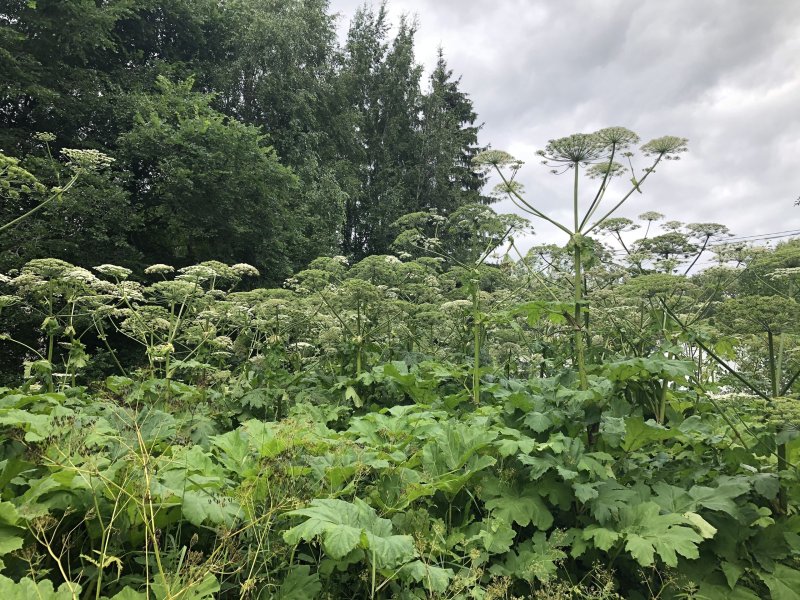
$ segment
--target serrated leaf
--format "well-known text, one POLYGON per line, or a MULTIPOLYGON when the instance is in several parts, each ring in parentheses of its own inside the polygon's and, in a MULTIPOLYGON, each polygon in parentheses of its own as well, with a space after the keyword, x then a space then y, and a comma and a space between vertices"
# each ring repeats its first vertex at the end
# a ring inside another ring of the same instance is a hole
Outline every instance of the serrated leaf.
POLYGON ((530 412, 525 417, 523 422, 534 431, 538 433, 542 433, 551 427, 553 423, 547 415, 539 412, 530 412))
POLYGON ((213 596, 220 590, 220 584, 214 575, 209 573, 205 575, 202 580, 193 582, 185 582, 181 578, 177 577, 165 583, 163 581, 151 584, 151 589, 156 598, 172 598, 176 597, 182 600, 204 600, 213 596))
POLYGON ((491 573, 497 575, 505 575, 532 582, 536 580, 547 581, 553 578, 557 574, 558 563, 568 556, 549 540, 544 532, 536 532, 532 538, 519 544, 516 549, 507 554, 503 563, 493 565, 490 569, 491 573))
POLYGON ((477 534, 466 541, 478 541, 483 548, 488 552, 494 554, 501 554, 509 551, 513 544, 516 533, 512 527, 507 522, 497 519, 490 519, 480 523, 480 528, 477 534))
POLYGON ((19 549, 23 546, 23 538, 25 530, 16 526, 19 516, 16 508, 11 502, 0 502, 0 556, 19 549))
POLYGON ((17 528, 4 525, 0 525, 0 556, 4 555, 19 549, 23 546, 24 540, 22 536, 24 532, 23 530, 17 528))
POLYGON ((352 402, 355 407, 359 408, 363 406, 363 402, 360 396, 356 390, 353 386, 347 386, 345 391, 344 398, 346 402, 352 402))
POLYGON ((658 481, 651 487, 656 494, 653 499, 664 511, 678 513, 682 513, 695 510, 697 505, 696 500, 692 498, 684 488, 670 485, 663 481, 658 481))
POLYGON ((615 531, 610 530, 606 528, 595 525, 591 525, 583 531, 582 536, 583 540, 593 540, 594 546, 604 551, 608 551, 620 538, 621 534, 615 531))
POLYGON ((597 498, 590 501, 590 504, 593 516, 603 525, 612 519, 617 517, 621 509, 629 505, 632 500, 636 495, 635 491, 625 487, 613 480, 599 482, 596 487, 598 494, 597 498))
POLYGON ((185 518, 194 525, 199 526, 203 524, 231 525, 240 514, 240 507, 236 501, 226 498, 217 498, 203 491, 195 491, 187 490, 183 495, 181 499, 182 511, 185 518))
POLYGON ((724 512, 730 515, 735 516, 737 508, 733 499, 749 490, 749 486, 744 485, 744 489, 738 486, 729 486, 721 485, 715 488, 700 486, 694 486, 687 492, 698 505, 708 509, 724 512))
POLYGON ((378 568, 394 568, 414 558, 417 554, 414 545, 412 537, 407 535, 377 535, 367 530, 364 535, 367 541, 367 548, 370 553, 370 557, 375 560, 378 568))
POLYGON ((572 486, 576 497, 581 503, 586 503, 593 499, 597 498, 599 494, 598 490, 591 484, 587 483, 573 483, 572 486))
POLYGON ((307 517, 306 521, 284 532, 284 541, 290 544, 298 544, 301 540, 310 541, 320 536, 324 551, 335 559, 341 559, 356 548, 362 548, 368 551, 368 556, 380 568, 394 568, 416 556, 416 552, 412 536, 391 534, 392 528, 391 521, 378 517, 374 510, 357 497, 352 504, 338 499, 314 499, 308 507, 291 511, 286 514, 307 517))
POLYGON ((644 502, 626 508, 620 511, 620 521, 618 530, 626 541, 626 548, 643 567, 653 565, 655 552, 668 566, 677 567, 677 553, 690 559, 699 557, 697 546, 703 539, 689 524, 683 516, 674 514, 660 515, 660 507, 653 502, 644 502))
POLYGON ((770 473, 758 473, 753 476, 754 488, 756 492, 760 494, 765 498, 771 500, 777 497, 780 488, 780 484, 777 475, 770 473))
POLYGON ((242 429, 236 429, 223 434, 209 437, 212 445, 224 451, 221 457, 222 461, 228 469, 234 472, 241 472, 254 461, 250 455, 251 451, 246 434, 242 429))
POLYGON ((288 448, 289 442, 277 436, 275 431, 275 427, 272 423, 268 423, 256 420, 248 420, 243 425, 249 436, 249 443, 261 457, 271 458, 279 454, 288 448))
POLYGON ((312 573, 309 565, 300 565, 292 568, 285 577, 279 589, 277 596, 277 600, 310 600, 317 597, 323 585, 320 582, 318 573, 312 573))
POLYGON ((398 577, 402 580, 410 580, 418 583, 422 583, 423 587, 428 591, 441 594, 445 593, 450 582, 454 576, 453 570, 448 568, 442 568, 429 565, 419 560, 415 560, 402 566, 398 572, 398 577))
POLYGON ((60 585, 58 589, 54 589, 53 583, 46 579, 36 582, 27 577, 23 578, 16 584, 12 579, 0 575, 0 596, 9 600, 25 600, 29 599, 46 600, 72 600, 80 596, 81 586, 75 583, 70 584, 64 583, 60 585))
POLYGON ((553 517, 534 485, 528 485, 523 487, 511 486, 504 484, 500 484, 495 487, 487 486, 482 494, 482 498, 491 498, 485 501, 485 505, 495 518, 505 521, 509 523, 513 522, 525 527, 532 523, 539 529, 544 530, 549 529, 553 523, 553 517))
POLYGON ((625 420, 625 435, 621 446, 624 451, 629 452, 635 451, 640 449, 652 442, 665 440, 674 438, 679 436, 680 432, 662 427, 654 422, 646 422, 640 417, 630 417, 625 420))
POLYGON ((654 563, 655 548, 652 542, 634 533, 630 533, 625 536, 625 548, 638 563, 643 566, 648 566, 654 563))
POLYGON ((743 567, 728 561, 723 561, 721 564, 721 569, 726 579, 728 585, 732 590, 736 585, 736 584, 745 570, 743 567))
POLYGON ((777 564, 773 572, 769 573, 762 571, 758 572, 759 577, 763 580, 771 592, 772 600, 800 600, 800 571, 781 564, 777 564))

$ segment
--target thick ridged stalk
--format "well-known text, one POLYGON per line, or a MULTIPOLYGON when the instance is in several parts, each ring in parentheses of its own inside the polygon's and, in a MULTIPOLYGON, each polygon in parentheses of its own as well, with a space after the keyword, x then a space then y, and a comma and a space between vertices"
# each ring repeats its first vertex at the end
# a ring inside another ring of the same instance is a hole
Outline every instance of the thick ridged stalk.
POLYGON ((580 385, 580 389, 585 391, 588 387, 588 383, 586 373, 585 354, 582 321, 583 317, 582 304, 583 299, 582 290, 582 274, 581 251, 580 247, 576 244, 574 251, 575 271, 575 277, 574 281, 575 289, 574 299, 575 303, 574 320, 574 326, 575 330, 574 339, 576 361, 579 377, 580 385))
MULTIPOLYGON (((771 396, 776 399, 779 395, 779 390, 778 371, 776 363, 776 357, 773 331, 767 331, 768 348, 769 373, 771 388, 771 396)), ((787 468, 787 449, 785 443, 777 444, 777 467, 778 471, 787 468)), ((781 484, 779 491, 779 495, 778 499, 779 505, 785 514, 788 507, 787 489, 781 484)))
POLYGON ((476 405, 480 403, 480 321, 479 298, 479 286, 477 283, 472 291, 473 309, 473 376, 472 387, 473 401, 476 405))
POLYGON ((574 219, 575 230, 573 235, 574 251, 574 299, 575 303, 574 318, 575 333, 574 338, 576 361, 579 377, 580 389, 585 391, 588 387, 586 372, 584 343, 582 322, 583 318, 582 304, 583 298, 583 281, 581 248, 582 240, 580 232, 578 199, 579 167, 576 163, 574 169, 573 201, 574 219))

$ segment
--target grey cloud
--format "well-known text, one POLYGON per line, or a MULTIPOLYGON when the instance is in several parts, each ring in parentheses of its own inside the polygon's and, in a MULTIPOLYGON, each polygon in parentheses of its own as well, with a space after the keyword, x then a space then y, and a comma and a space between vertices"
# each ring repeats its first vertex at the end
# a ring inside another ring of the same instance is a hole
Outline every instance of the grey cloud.
MULTIPOLYGON (((663 165, 622 214, 633 217, 647 210, 657 210, 685 222, 720 221, 741 235, 800 228, 800 207, 792 206, 800 191, 797 163, 800 149, 800 5, 796 0, 673 0, 669 2, 632 0, 570 0, 557 3, 543 0, 496 0, 490 3, 460 0, 389 0, 389 10, 394 19, 401 13, 418 14, 417 57, 429 65, 441 43, 451 68, 462 77, 462 88, 469 93, 484 124, 481 142, 512 151, 528 162, 520 176, 532 200, 558 217, 568 215, 569 181, 551 176, 534 155, 551 138, 612 125, 626 125, 646 139, 670 133, 690 138, 690 152, 682 161, 663 165)), ((537 241, 564 241, 544 224, 536 223, 537 241)), ((334 0, 331 7, 349 16, 361 2, 334 0)), ((513 210, 511 203, 500 203, 498 210, 513 210)))

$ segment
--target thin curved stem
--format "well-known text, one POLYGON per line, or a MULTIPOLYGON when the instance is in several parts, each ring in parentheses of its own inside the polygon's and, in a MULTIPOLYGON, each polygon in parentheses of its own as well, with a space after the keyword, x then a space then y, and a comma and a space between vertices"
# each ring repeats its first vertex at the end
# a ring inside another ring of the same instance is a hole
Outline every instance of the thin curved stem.
POLYGON ((587 235, 601 224, 615 212, 616 212, 623 203, 632 195, 634 191, 640 191, 640 187, 653 171, 654 172, 655 168, 664 156, 660 154, 653 164, 646 172, 642 179, 634 184, 629 192, 616 204, 590 227, 586 232, 587 235))
POLYGON ((5 224, 0 227, 0 233, 6 229, 11 227, 21 221, 34 214, 43 208, 55 199, 60 197, 73 186, 79 177, 79 173, 75 173, 66 186, 32 209, 20 216, 5 224))

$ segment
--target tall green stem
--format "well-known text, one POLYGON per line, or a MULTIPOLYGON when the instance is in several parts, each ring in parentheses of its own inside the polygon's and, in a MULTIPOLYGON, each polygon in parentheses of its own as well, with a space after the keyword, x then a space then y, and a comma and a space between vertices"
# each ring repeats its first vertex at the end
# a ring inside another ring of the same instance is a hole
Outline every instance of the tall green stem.
POLYGON ((575 327, 574 341, 577 367, 579 376, 580 389, 585 391, 588 387, 586 371, 584 343, 582 321, 583 281, 581 247, 582 241, 580 232, 578 199, 579 181, 579 166, 576 162, 574 166, 573 201, 574 219, 574 232, 572 236, 574 247, 574 297, 575 307, 574 311, 575 327))
POLYGON ((75 174, 65 186, 57 191, 48 198, 22 215, 0 226, 0 232, 15 225, 16 224, 34 214, 56 199, 61 197, 64 193, 70 189, 78 179, 79 175, 75 174))
POLYGON ((776 362, 776 357, 774 345, 774 336, 771 330, 767 332, 768 344, 769 373, 771 388, 771 393, 773 398, 778 397, 779 393, 777 373, 776 362))
MULTIPOLYGON (((776 357, 773 331, 767 330, 768 350, 769 372, 772 399, 779 397, 779 390, 778 369, 776 363, 776 357)), ((777 468, 779 472, 787 467, 787 449, 785 443, 779 443, 776 448, 777 460, 777 468)), ((788 508, 788 500, 786 487, 782 484, 779 489, 778 502, 785 515, 788 508)))
POLYGON ((579 375, 580 389, 585 391, 588 387, 586 371, 582 318, 583 314, 582 307, 583 296, 582 291, 582 273, 581 250, 578 240, 576 241, 574 251, 575 272, 574 277, 574 285, 575 289, 574 294, 575 309, 574 314, 574 327, 575 329, 574 340, 577 366, 579 375))
POLYGON ((578 196, 579 174, 579 167, 577 163, 574 166, 573 206, 574 216, 574 233, 579 235, 580 231, 579 218, 578 196))
POLYGON ((480 327, 479 292, 479 284, 474 280, 472 289, 473 311, 473 379, 472 383, 473 401, 476 405, 480 403, 480 327))

